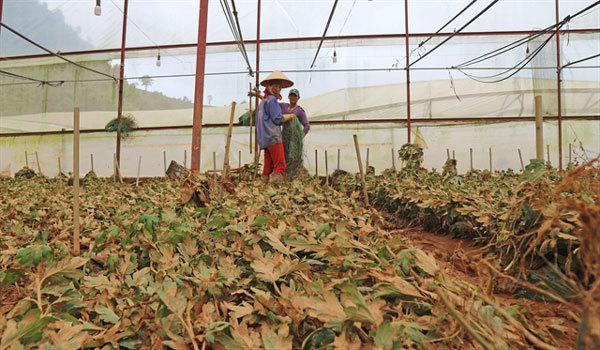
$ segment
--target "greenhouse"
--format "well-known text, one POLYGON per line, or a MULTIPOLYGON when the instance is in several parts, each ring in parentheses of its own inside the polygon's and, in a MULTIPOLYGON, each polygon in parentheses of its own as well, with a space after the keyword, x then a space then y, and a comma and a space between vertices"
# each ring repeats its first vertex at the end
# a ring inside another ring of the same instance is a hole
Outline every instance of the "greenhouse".
POLYGON ((0 0, 0 349, 597 349, 600 342, 600 0, 507 1, 503 0, 418 1, 412 0, 0 0))

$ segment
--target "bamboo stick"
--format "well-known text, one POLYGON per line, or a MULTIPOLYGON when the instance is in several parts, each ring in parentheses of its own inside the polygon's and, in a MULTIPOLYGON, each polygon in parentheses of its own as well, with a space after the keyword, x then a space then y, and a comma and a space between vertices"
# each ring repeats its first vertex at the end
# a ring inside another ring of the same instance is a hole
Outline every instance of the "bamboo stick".
POLYGON ((216 152, 213 152, 213 168, 215 180, 217 177, 217 173, 216 156, 216 152))
POLYGON ((447 159, 450 159, 450 153, 449 149, 446 149, 447 153, 447 159))
POLYGON ((391 149, 392 153, 392 165, 394 170, 396 170, 395 155, 394 148, 391 149))
POLYGON ((326 186, 329 186, 329 182, 328 165, 328 154, 326 149, 325 152, 325 161, 326 179, 326 186))
POLYGON ((366 167, 368 172, 368 169, 370 164, 369 159, 370 161, 370 150, 371 149, 367 148, 366 159, 366 167))
POLYGON ((492 150, 490 146, 489 151, 489 166, 490 172, 493 171, 492 164, 492 150))
POLYGON ((41 176, 42 174, 41 167, 40 165, 39 158, 37 150, 35 153, 38 170, 38 172, 41 176))
POLYGON ((551 164, 550 155, 550 147, 548 143, 547 146, 547 160, 549 164, 551 164))
POLYGON ((94 162, 93 153, 90 154, 91 167, 91 171, 94 172, 94 162))
MULTIPOLYGON (((119 178, 118 179, 120 183, 123 183, 123 180, 121 176, 119 164, 116 157, 116 154, 114 154, 115 173, 116 178, 119 178)), ((116 179, 115 178, 115 183, 116 181, 116 179)))
POLYGON ((141 167, 141 158, 142 160, 141 154, 138 159, 138 164, 136 180, 136 187, 139 186, 140 169, 141 167))
MULTIPOLYGON (((253 139, 252 135, 253 135, 252 131, 253 127, 253 123, 252 104, 252 97, 253 96, 249 95, 249 126, 250 124, 249 133, 249 142, 250 154, 252 154, 253 150, 253 139)), ((253 84, 249 83, 249 92, 252 92, 252 85, 253 84)))
POLYGON ((187 160, 187 151, 188 150, 184 149, 184 165, 183 163, 184 168, 186 168, 187 160))
POLYGON ((473 148, 470 148, 470 170, 473 171, 473 148))
POLYGON ((318 177, 318 151, 319 150, 315 149, 315 177, 318 177))
POLYGON ((25 155, 26 167, 29 168, 28 157, 27 151, 25 151, 25 155))
POLYGON ((340 149, 337 149, 337 170, 340 170, 340 149))
POLYGON ((73 224, 74 228, 73 237, 73 250, 75 255, 80 255, 80 237, 79 214, 79 107, 74 107, 73 140, 73 224))
POLYGON ((58 175, 60 176, 62 173, 61 159, 62 158, 58 157, 58 175))
POLYGON ((522 155, 520 148, 519 147, 518 151, 521 167, 522 171, 524 171, 524 165, 522 155))
POLYGON ((238 153, 238 168, 242 169, 241 168, 241 150, 239 150, 238 153))
POLYGON ((455 160, 456 159, 455 156, 455 150, 453 150, 452 153, 452 159, 455 160))
POLYGON ((163 156, 164 172, 164 176, 168 175, 167 174, 166 156, 166 151, 163 151, 163 156))
POLYGON ((542 96, 535 96, 535 109, 536 141, 536 158, 543 160, 543 127, 542 104, 542 96))
POLYGON ((223 178, 227 178, 229 167, 229 155, 232 133, 233 119, 235 111, 236 103, 234 100, 232 103, 229 123, 226 143, 224 159, 223 168, 223 178))
POLYGON ((572 145, 573 144, 569 143, 569 156, 568 158, 570 164, 572 161, 572 145))
POLYGON ((359 146, 358 139, 356 134, 353 135, 358 164, 361 177, 362 190, 366 206, 370 206, 367 192, 366 187, 365 179, 360 152, 359 146))

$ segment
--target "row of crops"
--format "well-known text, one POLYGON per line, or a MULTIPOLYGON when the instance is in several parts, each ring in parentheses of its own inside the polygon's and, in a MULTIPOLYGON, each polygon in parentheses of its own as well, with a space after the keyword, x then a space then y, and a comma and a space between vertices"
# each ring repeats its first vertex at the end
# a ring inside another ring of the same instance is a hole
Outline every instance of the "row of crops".
MULTIPOLYGON (((0 180, 0 284, 0 348, 74 349, 79 348, 200 348, 231 349, 254 348, 276 349, 375 348, 529 348, 531 344, 560 347, 574 342, 574 330, 564 326, 564 319, 541 319, 521 302, 506 302, 481 286, 471 285, 442 269, 434 258, 386 229, 391 226, 376 209, 362 206, 357 177, 337 173, 330 188, 314 178, 298 179, 282 187, 252 183, 246 179, 236 179, 234 189, 222 186, 209 176, 184 182, 148 179, 140 187, 87 176, 82 193, 82 254, 74 257, 70 252, 72 232, 71 190, 66 179, 22 178, 0 180), (201 195, 202 199, 184 204, 181 199, 201 195)), ((525 175, 477 172, 458 177, 449 167, 444 175, 415 168, 367 178, 370 197, 376 208, 389 212, 396 221, 419 223, 430 229, 471 238, 489 246, 499 269, 540 268, 551 259, 561 268, 554 272, 577 276, 576 284, 569 278, 560 281, 560 297, 574 303, 581 285, 587 290, 594 280, 578 259, 582 244, 580 210, 563 204, 563 200, 579 204, 598 202, 598 174, 591 168, 577 173, 574 181, 564 181, 564 175, 537 167, 525 175)))

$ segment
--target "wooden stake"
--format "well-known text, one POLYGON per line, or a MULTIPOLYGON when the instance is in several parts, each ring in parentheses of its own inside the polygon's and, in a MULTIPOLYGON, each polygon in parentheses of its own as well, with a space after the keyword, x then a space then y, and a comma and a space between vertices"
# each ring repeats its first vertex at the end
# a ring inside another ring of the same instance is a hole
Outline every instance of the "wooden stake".
POLYGON ((394 148, 391 149, 392 153, 392 165, 394 170, 396 170, 395 155, 394 148))
POLYGON ((520 149, 519 147, 518 151, 521 167, 522 171, 524 171, 524 165, 522 157, 522 154, 520 149))
POLYGON ((223 172, 223 178, 227 178, 229 167, 229 154, 232 134, 232 130, 234 114, 235 113, 236 101, 232 102, 230 117, 227 136, 225 151, 224 159, 223 172))
POLYGON ((138 164, 136 180, 136 188, 139 184, 140 171, 141 165, 141 158, 142 160, 141 154, 138 159, 138 164))
POLYGON ((213 152, 213 167, 215 179, 217 178, 217 173, 216 156, 216 152, 213 152))
POLYGON ((318 177, 318 151, 319 150, 315 149, 315 176, 318 177))
POLYGON ((94 172, 94 161, 93 154, 90 154, 91 167, 91 171, 94 172))
POLYGON ((543 128, 542 105, 542 96, 535 96, 535 110, 536 142, 536 158, 542 160, 544 159, 543 152, 543 128))
POLYGON ((35 153, 36 159, 38 170, 38 174, 42 175, 41 168, 38 155, 38 154, 37 150, 35 153))
POLYGON ((258 170, 258 160, 260 157, 262 150, 263 149, 259 149, 259 150, 255 155, 255 168, 253 176, 253 184, 255 181, 258 170))
POLYGON ((569 143, 569 155, 568 160, 569 158, 569 163, 573 162, 572 161, 572 145, 573 144, 569 143))
POLYGON ((449 149, 446 149, 447 153, 447 159, 450 159, 450 153, 449 149))
POLYGON ((80 237, 79 214, 79 119, 79 107, 74 107, 73 140, 73 224, 74 228, 73 237, 73 247, 74 255, 80 255, 80 237))
POLYGON ((58 157, 58 175, 60 176, 62 173, 61 159, 62 158, 58 157))
POLYGON ((117 179, 117 177, 121 184, 122 182, 123 184, 123 180, 120 173, 120 168, 116 157, 116 153, 114 153, 114 157, 115 173, 115 183, 117 179))
POLYGON ((166 151, 163 151, 163 156, 164 172, 164 176, 168 175, 167 174, 166 156, 166 151))
MULTIPOLYGON (((250 94, 249 99, 249 126, 250 124, 249 133, 249 142, 250 154, 252 154, 253 150, 253 136, 252 138, 253 132, 252 134, 253 124, 252 105, 252 97, 250 94)), ((252 85, 253 84, 249 83, 249 92, 252 92, 252 85)))
POLYGON ((356 134, 353 135, 358 164, 361 177, 361 181, 364 199, 367 206, 370 206, 367 192, 364 174, 360 152, 359 146, 358 139, 356 134))
POLYGON ((328 154, 326 149, 325 152, 325 162, 326 178, 326 186, 329 186, 329 180, 328 169, 328 154))
POLYGON ((241 169, 241 150, 239 150, 238 153, 238 168, 241 169))
POLYGON ((470 170, 473 171, 473 150, 474 149, 470 148, 470 170))
POLYGON ((370 164, 369 161, 370 150, 371 149, 367 148, 366 159, 366 167, 368 171, 368 169, 370 164))
POLYGON ((340 149, 338 149, 337 152, 337 170, 341 169, 340 168, 340 149))
POLYGON ((184 149, 184 168, 186 168, 187 160, 187 151, 188 150, 184 149))
POLYGON ((452 159, 455 160, 456 159, 455 156, 455 150, 453 150, 452 153, 452 159))
MULTIPOLYGON (((548 143, 547 148, 547 160, 549 164, 551 164, 550 157, 550 148, 548 143)), ((37 151, 36 154, 37 156, 37 151)))
POLYGON ((492 170, 492 150, 490 146, 489 151, 489 167, 491 173, 492 170))

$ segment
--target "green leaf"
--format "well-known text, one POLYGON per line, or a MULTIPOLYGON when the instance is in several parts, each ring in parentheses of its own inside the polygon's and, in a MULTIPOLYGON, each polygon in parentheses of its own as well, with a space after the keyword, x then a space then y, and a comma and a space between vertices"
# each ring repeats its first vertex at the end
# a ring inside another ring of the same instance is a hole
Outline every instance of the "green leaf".
POLYGON ((6 270, 8 271, 0 271, 0 282, 1 280, 3 284, 11 284, 15 282, 21 278, 25 273, 22 271, 10 270, 6 270))
POLYGON ((118 322, 120 318, 109 308, 105 306, 97 305, 96 306, 95 311, 99 316, 101 320, 107 323, 111 323, 114 324, 118 322))
POLYGON ((34 266, 38 264, 43 260, 48 259, 51 255, 52 250, 50 247, 43 245, 32 245, 25 248, 23 248, 16 254, 15 258, 18 259, 20 264, 27 267, 34 266))

